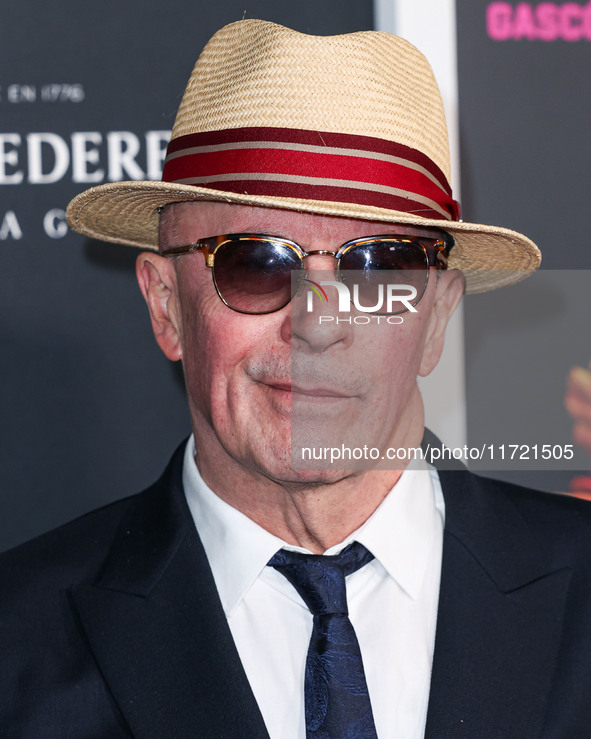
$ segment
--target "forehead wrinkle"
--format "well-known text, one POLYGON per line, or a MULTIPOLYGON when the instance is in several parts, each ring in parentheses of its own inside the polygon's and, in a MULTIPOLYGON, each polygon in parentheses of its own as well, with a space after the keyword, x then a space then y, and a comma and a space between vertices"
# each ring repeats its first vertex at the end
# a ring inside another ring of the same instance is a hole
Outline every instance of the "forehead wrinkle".
POLYGON ((352 239, 365 236, 397 232, 405 233, 408 228, 394 223, 385 223, 305 212, 226 203, 217 201, 192 201, 171 204, 165 207, 160 218, 160 245, 175 246, 191 243, 199 239, 233 233, 265 233, 295 241, 305 249, 326 249, 333 250, 352 239))
MULTIPOLYGON (((296 242, 304 248, 336 248, 346 241, 357 236, 356 227, 358 223, 360 233, 367 221, 321 214, 312 214, 307 212, 250 206, 246 207, 234 205, 227 209, 217 222, 219 226, 217 233, 253 232, 279 236, 296 242), (350 232, 345 238, 342 233, 344 228, 350 232)), ((385 230, 377 225, 374 229, 375 233, 385 230)))

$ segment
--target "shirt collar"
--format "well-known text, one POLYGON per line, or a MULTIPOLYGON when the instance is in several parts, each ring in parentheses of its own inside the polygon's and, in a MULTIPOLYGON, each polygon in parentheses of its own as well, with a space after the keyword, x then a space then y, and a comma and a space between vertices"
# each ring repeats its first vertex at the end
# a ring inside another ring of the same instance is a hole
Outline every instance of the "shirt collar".
MULTIPOLYGON (((326 554, 336 554, 354 539, 363 544, 396 582, 415 600, 419 595, 438 527, 443 527, 444 504, 438 477, 434 469, 416 469, 408 466, 392 490, 368 520, 344 541, 328 549, 326 554)), ((196 465, 194 439, 192 435, 186 446, 183 469, 183 484, 189 508, 209 561, 225 614, 229 617, 264 569, 272 556, 282 547, 301 552, 306 550, 289 545, 260 526, 217 496, 204 482, 196 465)))
POLYGON ((395 485, 380 505, 361 527, 351 534, 345 543, 357 540, 373 553, 375 558, 406 593, 415 600, 419 597, 434 545, 438 541, 437 534, 443 528, 445 509, 439 479, 435 469, 419 463, 412 463, 404 471, 395 485))

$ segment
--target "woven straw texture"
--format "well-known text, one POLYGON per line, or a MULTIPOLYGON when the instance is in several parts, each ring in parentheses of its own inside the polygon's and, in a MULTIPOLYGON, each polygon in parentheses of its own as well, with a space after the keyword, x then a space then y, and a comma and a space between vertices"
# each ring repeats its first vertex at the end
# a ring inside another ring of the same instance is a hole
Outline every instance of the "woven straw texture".
MULTIPOLYGON (((194 133, 252 126, 300 129, 369 136, 404 144, 425 153, 449 179, 450 171, 446 124, 439 91, 427 61, 412 45, 396 36, 380 32, 364 32, 328 37, 309 36, 265 21, 247 20, 227 25, 212 37, 195 65, 176 118, 172 138, 194 133)), ((394 223, 432 225, 450 232, 456 240, 448 266, 467 270, 467 292, 478 292, 517 282, 539 266, 541 256, 535 244, 521 234, 504 229, 474 224, 427 219, 410 213, 365 205, 226 192, 203 187, 171 183, 134 181, 101 185, 78 195, 68 206, 67 215, 71 228, 93 238, 153 249, 157 248, 158 208, 166 203, 197 200, 217 200, 394 223)))
POLYGON ((191 133, 249 126, 276 127, 365 135, 398 142, 419 150, 429 156, 450 180, 447 132, 441 98, 429 64, 421 53, 404 39, 384 32, 364 32, 328 37, 301 34, 277 25, 255 21, 244 21, 227 26, 218 32, 206 47, 197 62, 180 106, 173 131, 172 138, 191 133))

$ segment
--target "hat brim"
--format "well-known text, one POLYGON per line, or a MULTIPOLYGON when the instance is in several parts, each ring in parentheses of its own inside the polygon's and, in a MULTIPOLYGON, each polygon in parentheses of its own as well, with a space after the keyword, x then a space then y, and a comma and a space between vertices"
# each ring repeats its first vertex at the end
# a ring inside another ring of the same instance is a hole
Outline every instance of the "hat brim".
POLYGON ((478 293, 519 282, 539 267, 541 260, 540 250, 532 241, 520 233, 504 228, 458 221, 446 221, 424 218, 405 212, 364 205, 281 197, 261 196, 229 192, 202 187, 154 181, 128 181, 100 185, 89 189, 75 197, 68 206, 66 216, 71 229, 91 238, 152 250, 158 250, 159 208, 170 203, 206 200, 276 208, 303 212, 384 222, 436 227, 450 233, 455 241, 448 263, 448 269, 461 269, 466 275, 466 293, 478 293))

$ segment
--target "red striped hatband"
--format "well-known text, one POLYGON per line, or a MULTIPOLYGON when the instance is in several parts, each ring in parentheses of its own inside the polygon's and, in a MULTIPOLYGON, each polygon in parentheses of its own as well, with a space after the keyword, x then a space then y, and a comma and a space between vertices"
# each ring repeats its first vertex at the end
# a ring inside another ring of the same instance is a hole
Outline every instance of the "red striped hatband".
POLYGON ((173 139, 169 144, 163 172, 163 181, 252 195, 276 196, 368 205, 411 213, 427 218, 450 220, 459 220, 459 204, 453 199, 450 187, 445 176, 429 157, 411 147, 373 137, 291 129, 256 127, 190 134, 173 139))

